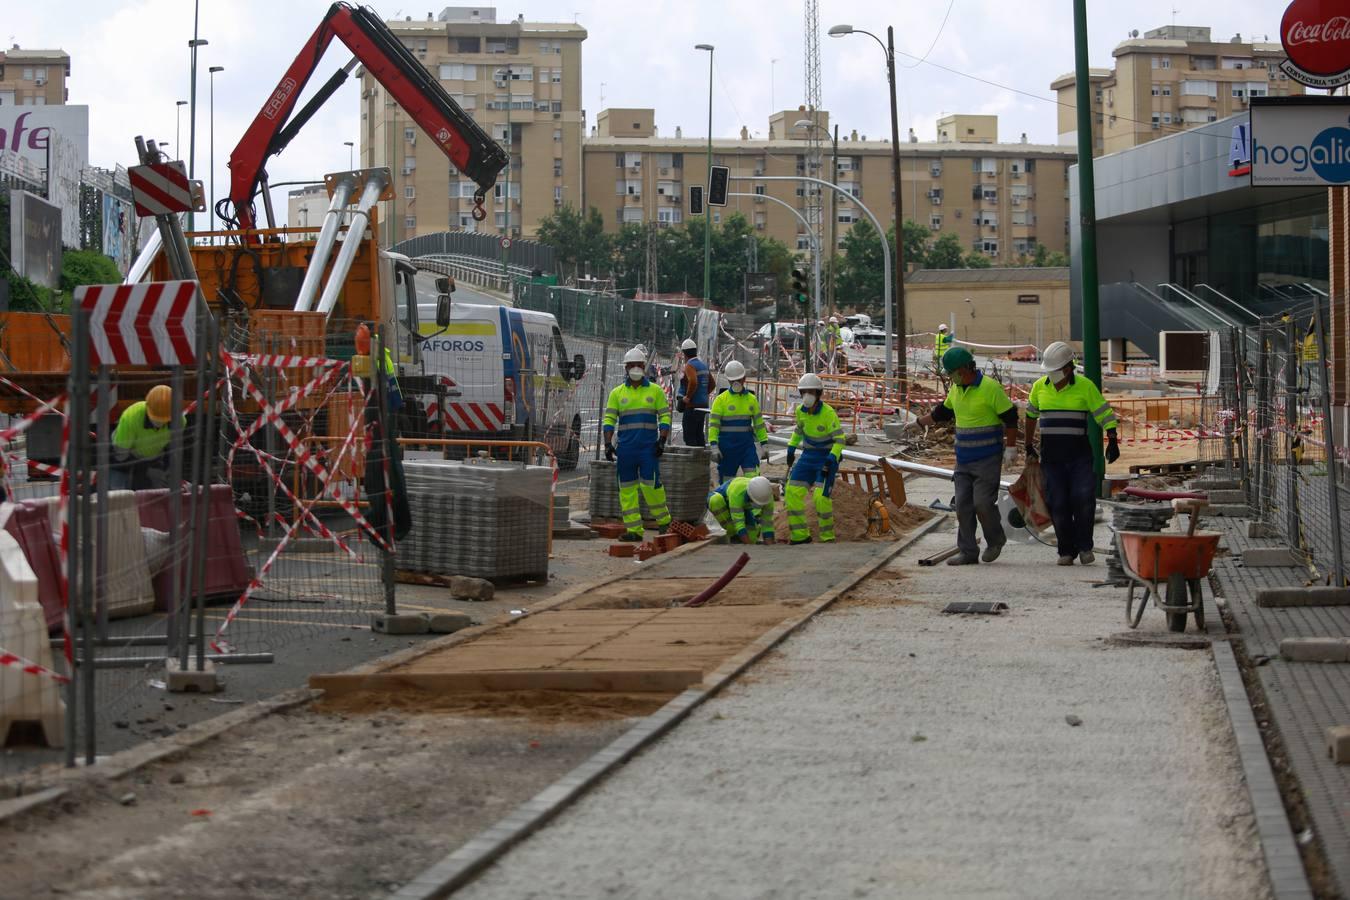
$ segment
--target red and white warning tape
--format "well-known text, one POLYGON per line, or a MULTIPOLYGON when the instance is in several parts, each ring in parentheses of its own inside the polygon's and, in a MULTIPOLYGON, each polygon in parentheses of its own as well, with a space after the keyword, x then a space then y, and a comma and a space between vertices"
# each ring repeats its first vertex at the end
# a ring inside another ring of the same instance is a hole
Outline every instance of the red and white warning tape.
POLYGON ((69 683, 70 678, 15 654, 0 649, 0 667, 17 668, 27 674, 49 678, 61 684, 69 683))

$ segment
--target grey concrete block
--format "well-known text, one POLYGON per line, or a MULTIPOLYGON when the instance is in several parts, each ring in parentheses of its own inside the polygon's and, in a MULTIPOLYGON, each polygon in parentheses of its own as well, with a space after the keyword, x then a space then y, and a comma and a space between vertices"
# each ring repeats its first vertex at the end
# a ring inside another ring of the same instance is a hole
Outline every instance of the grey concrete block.
POLYGON ((1350 725, 1339 725, 1327 728, 1326 734, 1329 756, 1336 764, 1343 764, 1350 763, 1350 725))
POLYGON ((429 631, 429 624, 427 618, 421 615, 403 614, 389 614, 382 613, 371 615, 371 630, 380 633, 393 635, 424 634, 429 631))
POLYGON ((429 629, 433 633, 446 634, 453 633, 473 625, 473 620, 468 614, 456 612, 445 612, 443 613, 430 613, 425 616, 429 629))
POLYGON ((1245 491, 1234 489, 1215 489, 1211 488, 1206 490, 1210 504, 1246 504, 1247 498, 1245 491))
POLYGON ((1255 600, 1257 606, 1264 608, 1323 606, 1343 606, 1350 605, 1350 588, 1341 588, 1330 586, 1313 586, 1309 587, 1271 588, 1257 590, 1255 600))
POLYGON ((1247 567, 1292 567, 1302 565, 1301 561, 1297 559, 1288 548, 1249 548, 1241 552, 1242 564, 1247 567))
POLYGON ((1259 522, 1248 522, 1247 536, 1249 539, 1270 538, 1276 538, 1280 537, 1280 532, 1276 527, 1267 523, 1259 522))
POLYGON ((1190 487, 1194 490, 1217 491, 1230 491, 1239 489, 1241 485, 1239 481, 1225 478, 1218 478, 1206 477, 1192 480, 1190 487))
POLYGON ((189 658, 189 666, 185 669, 180 666, 179 660, 170 658, 166 660, 166 689, 170 692, 187 692, 214 693, 223 689, 223 685, 211 661, 204 661, 204 667, 200 672, 196 668, 195 660, 189 658))
POLYGON ((1219 517, 1227 517, 1240 518, 1250 516, 1250 511, 1248 507, 1244 502, 1240 504, 1211 504, 1205 511, 1204 515, 1219 517))
POLYGON ((495 589, 492 583, 484 579, 465 576, 453 576, 450 580, 449 592, 457 599, 479 601, 489 601, 494 597, 495 589))
POLYGON ((1285 660, 1299 662, 1345 662, 1350 660, 1350 641, 1343 638, 1285 638, 1280 641, 1280 654, 1285 660))

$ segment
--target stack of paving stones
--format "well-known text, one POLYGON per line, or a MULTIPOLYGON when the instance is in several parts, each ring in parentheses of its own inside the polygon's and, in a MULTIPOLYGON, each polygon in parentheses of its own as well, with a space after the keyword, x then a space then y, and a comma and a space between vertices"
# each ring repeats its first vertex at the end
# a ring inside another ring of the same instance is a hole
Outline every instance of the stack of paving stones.
MULTIPOLYGON (((712 489, 710 474, 710 456, 707 449, 676 446, 668 446, 660 460, 661 479, 666 491, 668 507, 673 519, 694 523, 700 522, 706 510, 707 497, 712 489)), ((603 460, 592 461, 589 468, 590 478, 589 511, 593 521, 622 518, 618 498, 616 463, 603 460)), ((644 498, 640 503, 644 520, 652 521, 644 498)))
MULTIPOLYGON (((1150 532, 1161 532, 1175 513, 1169 504, 1139 503, 1141 504, 1113 504, 1113 515, 1111 525, 1113 532, 1129 531, 1150 532)), ((1109 583, 1126 586, 1130 580, 1125 573, 1114 539, 1106 559, 1109 583)))
POLYGON ((464 575, 493 580, 543 576, 548 572, 548 544, 551 524, 548 499, 553 486, 551 467, 484 461, 414 460, 405 462, 405 476, 413 523, 412 531, 398 547, 398 566, 406 570, 443 575, 464 575))

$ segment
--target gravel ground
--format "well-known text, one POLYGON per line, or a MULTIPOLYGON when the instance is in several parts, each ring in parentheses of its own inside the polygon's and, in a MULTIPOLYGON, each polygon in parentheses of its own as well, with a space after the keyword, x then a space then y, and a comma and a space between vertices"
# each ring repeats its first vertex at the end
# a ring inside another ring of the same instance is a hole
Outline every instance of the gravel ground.
MULTIPOLYGON (((1102 639, 1124 629, 1121 592, 1089 587, 1105 567, 1058 569, 1051 548, 1011 544, 993 567, 920 569, 913 561, 950 545, 951 534, 933 534, 831 612, 820 616, 734 686, 455 896, 471 898, 718 897, 1129 897, 1268 898, 1267 878, 1211 657, 1206 651, 1108 647, 1102 639), (1013 609, 1002 617, 944 617, 940 607, 955 599, 1005 600, 1013 609)), ((1162 630, 1162 615, 1151 614, 1143 626, 1162 630)), ((914 484, 935 494, 943 490, 936 481, 914 484)))

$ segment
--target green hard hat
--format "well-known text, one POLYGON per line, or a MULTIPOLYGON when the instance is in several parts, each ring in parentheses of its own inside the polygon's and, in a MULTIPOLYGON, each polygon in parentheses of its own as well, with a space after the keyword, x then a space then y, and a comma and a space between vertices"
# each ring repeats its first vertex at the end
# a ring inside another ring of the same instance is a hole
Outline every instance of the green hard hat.
POLYGON ((942 357, 942 366, 946 372, 951 373, 975 363, 973 355, 966 349, 958 346, 946 350, 942 357))

